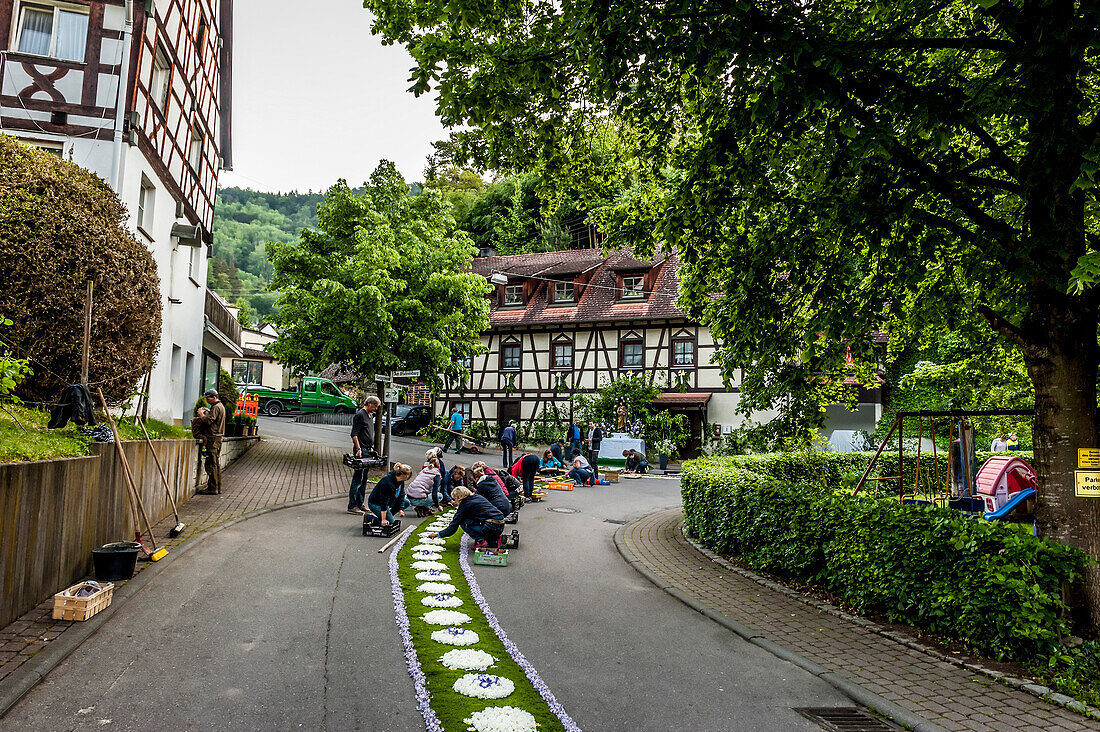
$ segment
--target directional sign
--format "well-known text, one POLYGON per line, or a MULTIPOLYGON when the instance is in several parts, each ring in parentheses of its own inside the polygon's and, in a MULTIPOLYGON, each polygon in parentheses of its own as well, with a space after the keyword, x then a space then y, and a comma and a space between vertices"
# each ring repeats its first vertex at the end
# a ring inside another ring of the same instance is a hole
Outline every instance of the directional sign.
POLYGON ((1078 448, 1078 469, 1100 469, 1100 448, 1078 448))
POLYGON ((377 374, 373 377, 375 382, 386 383, 392 383, 392 375, 377 374))
POLYGON ((386 389, 384 395, 384 401, 388 403, 396 402, 398 399, 398 395, 399 393, 397 389, 386 389))
POLYGON ((1085 497, 1100 498, 1100 471, 1085 471, 1079 470, 1075 472, 1075 495, 1078 497, 1085 497))
POLYGON ((398 371, 392 372, 391 376, 397 378, 404 378, 419 377, 421 373, 420 370, 407 370, 405 371, 398 371))

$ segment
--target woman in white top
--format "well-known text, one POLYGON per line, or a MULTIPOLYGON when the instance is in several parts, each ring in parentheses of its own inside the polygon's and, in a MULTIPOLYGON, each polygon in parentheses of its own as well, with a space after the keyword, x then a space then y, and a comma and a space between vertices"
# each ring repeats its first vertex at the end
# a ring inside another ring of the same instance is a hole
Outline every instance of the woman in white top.
POLYGON ((573 467, 568 476, 576 482, 574 483, 587 485, 592 483, 593 475, 590 464, 586 458, 581 454, 579 449, 574 449, 572 457, 573 463, 573 467))

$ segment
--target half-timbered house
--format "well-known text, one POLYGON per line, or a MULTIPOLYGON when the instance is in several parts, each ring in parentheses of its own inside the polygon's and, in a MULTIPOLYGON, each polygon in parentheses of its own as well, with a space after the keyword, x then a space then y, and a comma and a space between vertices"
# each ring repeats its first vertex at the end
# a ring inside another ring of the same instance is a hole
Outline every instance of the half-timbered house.
MULTIPOLYGON (((620 376, 643 374, 665 389, 655 404, 686 416, 693 434, 687 452, 696 452, 705 440, 742 423, 746 417, 738 413, 740 371, 727 386, 714 360, 715 344, 708 328, 690 319, 675 303, 679 290, 679 261, 674 255, 645 261, 620 251, 605 257, 599 250, 587 249, 522 255, 479 257, 472 262, 474 271, 493 283, 489 331, 481 335, 485 352, 466 364, 471 376, 465 381, 448 380, 436 406, 442 414, 458 407, 468 418, 487 421, 496 428, 511 419, 540 420, 549 405, 556 405, 567 416, 572 393, 592 391, 620 376)), ((835 414, 837 425, 871 430, 881 413, 876 392, 862 392, 860 412, 835 414)), ((756 412, 751 419, 763 423, 775 415, 756 412)))
POLYGON ((229 123, 231 95, 232 0, 0 0, 0 132, 69 159, 106 179, 127 206, 134 235, 149 247, 157 264, 164 313, 160 348, 151 379, 150 413, 166 420, 182 419, 198 395, 205 363, 217 363, 223 355, 221 339, 204 339, 205 282, 218 174, 231 163, 229 123))

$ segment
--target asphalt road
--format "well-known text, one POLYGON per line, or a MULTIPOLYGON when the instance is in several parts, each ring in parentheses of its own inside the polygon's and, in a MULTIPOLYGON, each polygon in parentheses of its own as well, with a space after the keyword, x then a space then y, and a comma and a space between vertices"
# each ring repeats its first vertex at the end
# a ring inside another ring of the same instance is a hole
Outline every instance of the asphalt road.
MULTIPOLYGON (((211 536, 166 569, 0 721, 2 729, 37 730, 319 729, 422 730, 394 621, 385 554, 375 552, 383 540, 361 537, 359 522, 334 512, 332 501, 267 514, 211 536)), ((851 705, 829 685, 749 644, 655 588, 622 561, 610 540, 620 521, 679 501, 677 481, 652 479, 551 494, 549 502, 525 506, 518 526, 523 540, 507 568, 477 567, 479 580, 500 621, 578 723, 586 730, 818 730, 790 708, 851 705)))
MULTIPOLYGON (((350 427, 342 425, 330 425, 299 423, 294 422, 292 417, 269 417, 261 415, 258 419, 261 434, 265 436, 306 441, 324 445, 347 451, 351 451, 350 427)), ((434 443, 425 443, 413 437, 393 436, 391 446, 392 459, 411 465, 416 471, 423 464, 425 450, 434 443)), ((472 458, 464 453, 460 456, 454 455, 452 447, 444 460, 448 466, 452 465, 455 458, 461 457, 460 464, 468 464, 481 457, 472 458)), ((488 460, 494 460, 491 453, 488 460)))

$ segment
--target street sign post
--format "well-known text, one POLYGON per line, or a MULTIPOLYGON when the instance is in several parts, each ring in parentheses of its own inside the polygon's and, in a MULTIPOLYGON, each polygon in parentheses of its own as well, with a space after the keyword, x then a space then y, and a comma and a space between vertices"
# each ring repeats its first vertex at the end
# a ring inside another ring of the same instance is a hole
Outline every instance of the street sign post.
POLYGON ((381 374, 377 374, 373 377, 375 382, 384 383, 392 383, 393 377, 390 375, 381 374))
POLYGON ((395 378, 406 378, 419 377, 421 373, 420 370, 406 370, 404 371, 395 371, 391 373, 391 376, 395 378))

